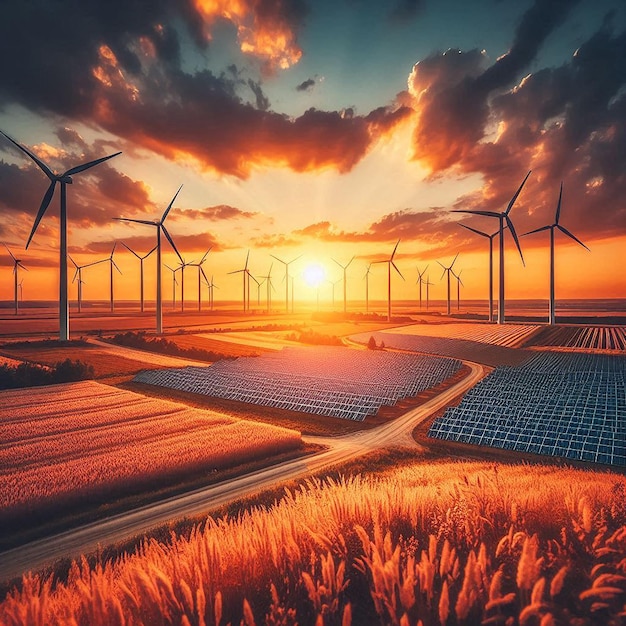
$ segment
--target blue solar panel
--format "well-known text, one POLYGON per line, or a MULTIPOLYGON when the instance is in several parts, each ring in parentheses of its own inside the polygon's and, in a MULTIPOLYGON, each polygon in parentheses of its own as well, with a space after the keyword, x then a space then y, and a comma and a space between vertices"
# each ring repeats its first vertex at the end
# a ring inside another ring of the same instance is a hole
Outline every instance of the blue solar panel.
POLYGON ((466 394, 459 406, 448 409, 442 417, 434 421, 427 435, 434 438, 488 446, 626 467, 626 358, 618 356, 550 352, 538 354, 524 364, 513 367, 499 367, 466 394))

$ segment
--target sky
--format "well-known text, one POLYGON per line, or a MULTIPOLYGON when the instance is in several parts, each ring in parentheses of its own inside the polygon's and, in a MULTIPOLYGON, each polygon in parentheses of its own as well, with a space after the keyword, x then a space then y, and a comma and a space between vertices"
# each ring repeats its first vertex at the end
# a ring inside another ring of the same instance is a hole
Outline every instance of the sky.
MULTIPOLYGON (((625 298, 626 140, 626 8, 620 0, 455 1, 413 0, 169 0, 143 1, 5 0, 0 8, 0 129, 34 152, 57 172, 119 151, 123 154, 76 176, 68 189, 69 253, 80 266, 107 257, 117 240, 143 255, 155 245, 154 229, 112 220, 116 217, 157 220, 183 184, 165 224, 185 261, 195 262, 211 247, 203 268, 219 288, 215 300, 240 298, 242 275, 227 273, 242 268, 248 255, 251 274, 265 277, 272 267, 277 303, 283 296, 281 259, 300 257, 290 268, 300 284, 296 297, 314 299, 318 291, 303 279, 312 265, 322 266, 326 282, 340 280, 346 262, 348 299, 363 299, 367 264, 388 257, 399 239, 395 261, 406 281, 395 274, 393 288, 399 299, 417 298, 417 266, 431 279, 431 298, 446 297, 441 268, 459 254, 454 268, 462 273, 464 299, 487 298, 488 240, 460 227, 459 222, 490 234, 497 229, 497 219, 452 212, 460 210, 503 211, 528 172, 532 171, 510 213, 520 239, 525 266, 509 233, 505 233, 506 298, 548 298, 549 233, 522 234, 554 222, 561 181, 564 185, 560 223, 590 248, 590 252, 558 231, 556 235, 557 298, 625 298)), ((27 250, 23 250, 49 182, 31 161, 0 136, 0 238, 29 270, 24 277, 24 298, 55 299, 58 293, 58 196, 52 201, 27 250)), ((116 298, 138 298, 140 262, 119 244, 114 257, 122 273, 115 282, 116 298)), ((84 271, 84 299, 108 298, 108 271, 104 263, 84 271)), ((0 252, 0 300, 13 298, 12 261, 4 247, 0 252)), ((370 298, 385 298, 385 266, 372 266, 370 298)), ((186 298, 197 298, 196 269, 186 269, 186 298)), ((154 296, 154 261, 146 260, 146 298, 154 296)), ((164 243, 165 263, 178 263, 170 247, 164 243)), ((331 298, 331 282, 320 284, 321 298, 331 298)), ((172 276, 165 272, 164 294, 170 294, 172 276)), ((76 284, 70 286, 70 298, 76 299, 76 284)))

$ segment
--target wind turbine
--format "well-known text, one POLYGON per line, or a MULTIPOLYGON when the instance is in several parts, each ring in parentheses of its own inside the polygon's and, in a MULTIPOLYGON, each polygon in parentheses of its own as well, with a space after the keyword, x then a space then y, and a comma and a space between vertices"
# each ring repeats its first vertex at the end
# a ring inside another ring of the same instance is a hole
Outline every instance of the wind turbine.
POLYGON ((470 210, 456 210, 455 212, 492 217, 499 219, 499 233, 500 237, 499 244, 499 296, 498 319, 498 324, 503 324, 505 320, 504 308, 505 304, 505 289, 504 254, 504 235, 505 223, 512 235, 518 249, 523 264, 525 265, 519 241, 514 227, 509 215, 512 207, 531 173, 530 170, 513 196, 504 212, 499 213, 492 211, 470 210))
POLYGON ((247 312, 249 308, 249 272, 248 267, 249 255, 250 251, 248 250, 244 267, 241 269, 229 272, 228 274, 242 273, 243 283, 243 313, 247 312))
POLYGON ((20 268, 29 271, 23 264, 21 259, 17 259, 5 243, 4 245, 9 253, 13 261, 14 288, 14 301, 15 315, 17 315, 19 310, 18 299, 18 288, 21 284, 20 282, 18 285, 18 273, 20 268))
POLYGON ((343 292, 344 310, 344 314, 348 313, 347 312, 347 280, 346 275, 347 269, 354 259, 354 255, 350 260, 345 266, 340 264, 337 260, 333 259, 332 260, 343 269, 343 292))
POLYGON ((155 227, 157 230, 157 241, 156 245, 157 253, 157 270, 156 293, 156 330, 157 334, 162 334, 163 330, 162 317, 162 296, 161 273, 161 231, 163 233, 176 253, 182 263, 182 258, 175 245, 170 235, 164 226, 164 222, 176 199, 183 185, 181 185, 167 207, 160 220, 155 220, 151 221, 126 218, 112 218, 117 220, 143 224, 155 227))
POLYGON ((366 282, 365 297, 365 301, 366 313, 370 312, 369 311, 369 275, 371 271, 371 262, 367 267, 366 273, 364 277, 364 279, 366 282))
POLYGON ((285 261, 272 254, 270 255, 277 260, 285 265, 285 275, 286 297, 286 312, 289 313, 289 265, 299 259, 303 255, 300 255, 288 262, 285 261))
POLYGON ((143 314, 144 310, 144 274, 143 261, 147 258, 157 249, 155 245, 148 253, 142 256, 140 255, 123 242, 121 242, 123 246, 135 256, 140 262, 140 310, 143 314))
POLYGON ((175 307, 175 306, 176 285, 178 285, 178 282, 175 275, 178 270, 180 270, 180 267, 176 268, 173 268, 166 264, 165 263, 165 267, 171 271, 173 280, 172 283, 172 308, 174 311, 175 307))
POLYGON ((66 186, 73 183, 72 176, 87 170, 120 154, 120 152, 88 162, 82 164, 69 169, 61 174, 56 174, 41 160, 29 150, 0 130, 1 134, 26 155, 44 172, 51 182, 43 198, 32 229, 25 247, 27 249, 52 199, 57 183, 59 183, 61 188, 60 199, 60 248, 59 265, 60 271, 59 294, 59 341, 67 341, 69 337, 69 315, 67 261, 67 215, 66 186))
POLYGON ((78 280, 78 284, 77 289, 78 289, 77 298, 77 312, 81 313, 82 307, 82 286, 85 282, 82 278, 82 270, 88 267, 99 264, 107 260, 101 260, 93 262, 80 266, 76 263, 72 257, 68 253, 68 257, 76 269, 74 276, 72 280, 72 283, 78 280))
POLYGON ((332 305, 334 308, 335 300, 335 287, 340 281, 341 283, 341 279, 339 279, 335 281, 327 280, 327 281, 332 287, 332 305))
POLYGON ((418 279, 415 283, 419 283, 419 293, 420 311, 422 308, 422 292, 423 276, 428 268, 428 264, 425 269, 421 272, 420 273, 419 267, 416 267, 418 274, 418 279))
POLYGON ((266 281, 267 289, 266 299, 267 305, 267 312, 269 313, 271 309, 271 290, 276 291, 272 283, 271 274, 273 263, 271 263, 268 271, 268 275, 259 277, 266 281))
POLYGON ((459 224, 460 226, 481 236, 486 237, 489 241, 489 322, 493 322, 493 250, 493 239, 499 234, 499 230, 491 234, 489 234, 463 224, 459 224))
POLYGON ((393 260, 399 244, 400 242, 400 238, 396 244, 392 253, 389 259, 385 260, 377 261, 373 262, 373 264, 384 263, 388 263, 388 298, 387 317, 387 321, 390 322, 391 320, 391 267, 393 267, 403 280, 405 280, 402 274, 395 264, 393 260))
POLYGON ((102 260, 101 262, 110 262, 110 311, 113 312, 114 310, 114 294, 113 271, 114 266, 121 276, 122 273, 113 258, 114 253, 118 242, 114 242, 114 245, 110 255, 107 259, 102 260))
POLYGON ((464 286, 460 277, 462 270, 457 274, 456 275, 453 271, 452 273, 453 275, 457 281, 457 311, 461 310, 460 309, 460 286, 462 285, 464 286))
POLYGON ((181 256, 181 263, 177 269, 181 271, 181 312, 184 312, 184 271, 185 267, 194 265, 194 262, 186 262, 181 256))
POLYGON ((20 294, 20 298, 19 298, 23 303, 23 285, 24 279, 22 278, 18 285, 20 294))
POLYGON ((190 263, 189 266, 193 266, 198 268, 198 311, 201 311, 201 277, 203 276, 208 285, 208 280, 202 266, 206 260, 207 256, 212 248, 212 246, 210 246, 205 253, 199 262, 195 263, 190 263))
POLYGON ((250 278, 256 283, 257 287, 257 305, 260 306, 260 288, 263 283, 265 280, 264 278, 260 281, 255 277, 251 274, 250 273, 250 278))
POLYGON ((214 306, 214 289, 219 289, 216 284, 215 284, 213 279, 213 275, 212 274, 210 284, 207 280, 207 284, 209 289, 209 295, 210 309, 213 310, 214 306))
POLYGON ((426 309, 429 310, 429 287, 435 284, 431 283, 429 279, 429 276, 427 276, 425 284, 426 286, 426 309))
POLYGON ((444 266, 441 262, 437 261, 442 268, 443 268, 443 272, 440 281, 447 272, 447 315, 449 316, 451 312, 450 309, 450 274, 455 263, 458 256, 458 252, 457 254, 449 267, 444 266))
POLYGON ((563 185, 561 181, 559 197, 555 217, 555 222, 551 225, 547 225, 525 233, 522 236, 548 230, 550 231, 550 289, 549 312, 549 325, 555 325, 555 237, 555 229, 558 229, 567 236, 588 250, 590 249, 569 231, 559 224, 561 208, 563 185))

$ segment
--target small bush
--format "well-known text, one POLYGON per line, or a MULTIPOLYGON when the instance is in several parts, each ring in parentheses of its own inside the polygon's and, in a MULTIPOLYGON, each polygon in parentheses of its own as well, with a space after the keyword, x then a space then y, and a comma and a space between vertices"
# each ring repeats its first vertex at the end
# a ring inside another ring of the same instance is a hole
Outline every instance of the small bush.
POLYGON ((4 365, 0 366, 0 389, 7 389, 37 386, 90 379, 94 377, 94 367, 78 360, 73 361, 68 358, 64 361, 58 362, 51 368, 25 362, 15 366, 4 365))

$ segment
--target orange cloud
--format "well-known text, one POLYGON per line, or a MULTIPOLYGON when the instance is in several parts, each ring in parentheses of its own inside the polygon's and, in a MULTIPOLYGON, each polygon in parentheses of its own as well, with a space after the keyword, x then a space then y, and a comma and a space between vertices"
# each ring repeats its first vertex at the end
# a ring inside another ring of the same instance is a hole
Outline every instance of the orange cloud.
POLYGON ((206 38, 211 38, 210 29, 218 19, 224 19, 233 23, 237 28, 239 43, 242 52, 258 57, 264 61, 268 70, 286 69, 297 63, 302 56, 302 52, 296 40, 295 21, 302 9, 297 9, 298 3, 276 0, 194 0, 195 8, 204 20, 206 38))

